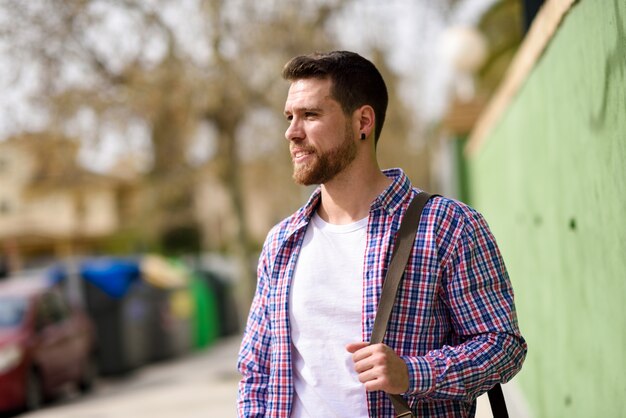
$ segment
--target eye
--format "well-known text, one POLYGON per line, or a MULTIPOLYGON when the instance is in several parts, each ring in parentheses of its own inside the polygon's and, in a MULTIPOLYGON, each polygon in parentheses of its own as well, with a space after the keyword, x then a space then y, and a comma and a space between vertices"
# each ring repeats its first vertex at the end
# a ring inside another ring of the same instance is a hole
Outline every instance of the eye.
POLYGON ((304 116, 309 119, 317 117, 319 115, 315 112, 312 112, 308 111, 310 112, 305 112, 304 116))

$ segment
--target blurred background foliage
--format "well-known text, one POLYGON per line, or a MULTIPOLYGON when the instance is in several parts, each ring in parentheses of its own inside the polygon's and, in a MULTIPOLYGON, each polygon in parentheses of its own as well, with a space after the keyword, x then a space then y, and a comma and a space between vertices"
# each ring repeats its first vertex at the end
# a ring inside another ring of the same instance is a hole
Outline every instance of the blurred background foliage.
POLYGON ((95 253, 131 254, 150 250, 174 254, 227 253, 239 260, 243 282, 254 284, 254 261, 268 228, 302 204, 310 190, 296 186, 291 179, 291 164, 283 135, 286 124, 281 112, 288 85, 279 77, 283 64, 292 56, 319 50, 352 49, 375 61, 389 84, 390 108, 378 155, 383 167, 402 166, 417 186, 454 195, 449 179, 446 149, 448 138, 466 135, 504 72, 523 35, 520 1, 453 1, 428 2, 348 0, 287 1, 217 0, 164 1, 94 0, 32 1, 0 0, 2 109, 0 146, 25 149, 38 159, 19 165, 38 167, 25 174, 30 197, 6 205, 5 216, 31 206, 46 206, 47 216, 75 218, 65 230, 52 231, 36 227, 46 216, 32 214, 4 232, 0 223, 4 252, 23 261, 38 256, 95 253), (55 215, 62 197, 49 197, 57 190, 70 195, 71 208, 55 215), (92 227, 100 219, 100 228, 92 227))

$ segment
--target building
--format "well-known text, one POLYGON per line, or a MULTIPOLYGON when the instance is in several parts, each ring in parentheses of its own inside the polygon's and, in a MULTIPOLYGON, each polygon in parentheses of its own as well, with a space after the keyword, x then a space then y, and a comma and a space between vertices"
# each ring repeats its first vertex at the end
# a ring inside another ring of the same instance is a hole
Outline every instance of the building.
POLYGON ((48 259, 95 250, 100 242, 118 231, 122 224, 124 215, 132 204, 133 190, 132 182, 90 172, 79 166, 77 160, 79 143, 68 138, 47 134, 25 134, 0 142, 0 248, 10 267, 14 269, 48 259))
POLYGON ((530 417, 626 417, 626 404, 622 399, 626 386, 622 372, 626 366, 626 317, 623 300, 626 293, 626 228, 623 221, 626 207, 626 22, 626 3, 622 0, 551 0, 546 2, 533 23, 506 76, 473 130, 466 149, 471 201, 485 216, 499 242, 514 288, 521 330, 528 342, 529 351, 524 367, 516 378, 528 403, 530 417))

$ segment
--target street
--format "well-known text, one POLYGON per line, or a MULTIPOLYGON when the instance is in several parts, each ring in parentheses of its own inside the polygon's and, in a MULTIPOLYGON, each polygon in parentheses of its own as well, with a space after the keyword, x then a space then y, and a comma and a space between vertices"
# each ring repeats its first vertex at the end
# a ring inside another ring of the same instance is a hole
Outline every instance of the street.
POLYGON ((223 418, 236 417, 236 392, 239 376, 236 370, 236 355, 241 336, 235 336, 220 341, 206 349, 180 358, 143 367, 126 377, 113 379, 103 378, 91 394, 84 396, 70 394, 39 411, 18 416, 21 418, 118 418, 122 417, 179 418, 223 418))

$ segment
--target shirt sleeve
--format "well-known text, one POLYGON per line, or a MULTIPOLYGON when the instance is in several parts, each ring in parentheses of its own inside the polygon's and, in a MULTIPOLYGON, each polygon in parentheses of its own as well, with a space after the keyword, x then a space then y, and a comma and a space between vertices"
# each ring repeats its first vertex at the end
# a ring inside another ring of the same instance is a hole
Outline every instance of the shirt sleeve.
POLYGON ((520 369, 526 354, 527 346, 519 331, 514 304, 512 287, 500 252, 484 218, 478 212, 472 211, 465 218, 461 231, 454 243, 449 257, 443 262, 441 295, 448 309, 455 342, 418 357, 403 357, 409 369, 410 381, 408 394, 429 399, 472 401, 498 383, 503 383, 511 379, 520 369))
POLYGON ((269 282, 268 255, 265 247, 260 256, 257 273, 258 279, 257 286, 249 314, 246 327, 240 349, 237 367, 242 376, 238 388, 237 405, 238 417, 264 417, 266 409, 267 387, 270 371, 270 327, 267 312, 267 303, 269 291, 269 282))

